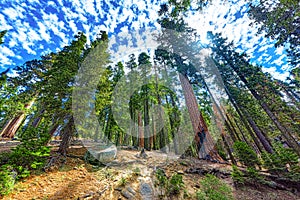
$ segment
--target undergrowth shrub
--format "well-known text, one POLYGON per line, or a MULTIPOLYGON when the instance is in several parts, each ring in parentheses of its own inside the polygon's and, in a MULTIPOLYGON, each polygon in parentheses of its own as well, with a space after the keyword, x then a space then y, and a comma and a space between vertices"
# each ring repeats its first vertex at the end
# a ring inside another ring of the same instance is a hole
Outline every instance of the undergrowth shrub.
POLYGON ((231 176, 233 180, 236 185, 242 185, 246 182, 245 181, 244 173, 238 169, 236 165, 234 165, 232 166, 233 172, 232 170, 231 176))
POLYGON ((298 159, 298 155, 290 148, 286 148, 280 143, 277 142, 273 144, 275 151, 273 154, 267 153, 265 150, 262 154, 262 161, 263 167, 267 168, 271 174, 282 175, 291 179, 299 181, 300 179, 300 168, 298 159))
POLYGON ((161 190, 161 196, 163 196, 163 191, 166 196, 175 195, 181 194, 180 193, 180 191, 184 188, 184 184, 182 175, 178 174, 179 173, 174 173, 170 178, 166 176, 166 175, 163 169, 158 169, 155 174, 156 179, 155 186, 159 186, 161 190))
POLYGON ((201 180, 200 183, 202 187, 201 189, 196 192, 196 196, 197 200, 234 200, 231 187, 215 176, 210 174, 207 174, 204 179, 201 180))
POLYGON ((260 163, 257 155, 253 149, 248 145, 244 142, 243 142, 237 141, 239 142, 235 142, 233 146, 234 150, 234 154, 236 155, 240 162, 246 166, 251 166, 260 165, 260 163))
POLYGON ((3 165, 0 169, 0 194, 4 195, 9 193, 13 187, 15 181, 29 176, 32 171, 41 169, 45 165, 46 159, 50 154, 50 147, 47 147, 46 145, 50 138, 50 136, 47 130, 43 128, 29 128, 19 135, 21 142, 18 146, 12 149, 11 152, 7 152, 0 156, 0 161, 1 165, 3 165))
POLYGON ((0 196, 2 195, 6 195, 10 193, 14 186, 16 177, 16 173, 13 168, 12 166, 8 165, 2 165, 0 169, 0 196))
POLYGON ((184 186, 184 181, 183 183, 182 175, 176 173, 174 174, 173 174, 168 183, 168 194, 172 195, 175 194, 179 194, 181 190, 184 186))

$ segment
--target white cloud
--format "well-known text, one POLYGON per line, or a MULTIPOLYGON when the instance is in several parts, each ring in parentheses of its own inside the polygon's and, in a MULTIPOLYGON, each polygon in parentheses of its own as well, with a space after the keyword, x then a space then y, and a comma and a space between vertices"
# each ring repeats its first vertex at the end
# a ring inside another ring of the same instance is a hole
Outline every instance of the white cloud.
POLYGON ((28 0, 30 4, 31 3, 39 3, 39 0, 28 0))
POLYGON ((283 56, 282 54, 279 58, 272 62, 272 64, 277 64, 275 65, 281 66, 284 62, 283 63, 283 58, 284 58, 287 56, 283 54, 283 56))
POLYGON ((272 67, 268 68, 262 68, 263 72, 267 72, 271 74, 273 77, 280 80, 285 81, 288 76, 289 76, 289 72, 286 71, 286 72, 281 73, 277 71, 276 67, 272 67))
POLYGON ((265 45, 258 49, 258 52, 264 52, 268 49, 274 47, 274 44, 268 44, 270 45, 265 45))
POLYGON ((26 43, 22 43, 24 44, 22 45, 25 50, 27 50, 27 52, 28 54, 37 55, 37 53, 35 51, 31 49, 30 45, 26 43))
POLYGON ((0 48, 0 52, 5 55, 13 57, 14 56, 15 56, 14 52, 10 49, 4 46, 1 46, 0 48))
POLYGON ((28 33, 28 38, 29 36, 30 40, 36 41, 40 41, 41 39, 40 35, 34 30, 32 28, 28 33))
POLYGON ((4 14, 3 16, 0 12, 0 18, 1 30, 9 30, 14 28, 10 25, 6 23, 8 22, 5 20, 4 14))
POLYGON ((78 29, 74 21, 75 20, 70 20, 69 23, 69 25, 73 33, 77 33, 78 31, 78 29))
MULTIPOLYGON (((98 16, 97 15, 97 13, 95 9, 94 2, 95 1, 85 0, 87 1, 83 1, 83 6, 86 12, 94 16, 98 16)), ((98 21, 98 18, 96 17, 96 21, 98 21)))
POLYGON ((43 23, 39 22, 37 22, 39 28, 39 32, 42 38, 47 41, 49 42, 51 37, 50 36, 46 27, 43 23))
POLYGON ((17 12, 14 8, 5 8, 2 12, 8 16, 10 16, 8 17, 12 20, 16 20, 19 16, 17 12))
MULTIPOLYGON (((113 1, 119 6, 113 7, 109 0, 69 0, 72 6, 68 8, 63 0, 59 0, 55 1, 51 0, 42 5, 53 7, 63 14, 64 22, 60 19, 58 14, 49 13, 46 9, 40 10, 36 10, 41 14, 43 19, 31 13, 31 10, 36 8, 35 4, 39 2, 38 0, 29 0, 25 4, 23 0, 15 0, 17 6, 13 8, 4 8, 0 17, 0 22, 2 29, 10 30, 5 38, 5 42, 12 52, 20 51, 20 47, 31 54, 35 54, 35 49, 47 49, 43 53, 51 51, 45 44, 45 47, 39 43, 45 40, 47 44, 52 43, 54 37, 58 37, 62 39, 57 45, 57 49, 67 44, 73 39, 67 36, 69 30, 75 34, 79 31, 77 26, 82 26, 88 37, 94 39, 101 29, 115 34, 116 26, 124 22, 128 24, 132 23, 132 28, 138 30, 141 26, 153 23, 158 27, 157 19, 158 15, 157 10, 159 10, 160 4, 167 1, 147 0, 138 1, 134 0, 127 0, 113 1), (33 19, 37 24, 36 28, 29 24, 24 15, 32 15, 33 19), (109 6, 108 10, 104 10, 102 6, 105 1, 109 6), (94 24, 87 21, 92 16, 96 23, 94 24), (101 21, 105 14, 109 18, 105 21, 101 21), (134 5, 137 9, 131 10, 134 5), (139 9, 139 15, 135 13, 139 9), (123 8, 121 14, 118 12, 123 8), (143 12, 148 12, 148 16, 143 12), (99 22, 105 25, 100 25, 99 22)), ((203 42, 207 43, 206 35, 207 31, 220 32, 226 37, 233 41, 236 46, 241 45, 240 51, 246 51, 255 62, 267 62, 273 59, 271 56, 261 55, 257 56, 258 51, 264 52, 274 44, 272 40, 264 38, 260 43, 261 35, 256 36, 257 26, 249 27, 251 21, 246 15, 242 18, 236 19, 235 13, 242 8, 242 13, 246 8, 245 4, 247 0, 239 0, 230 1, 216 0, 212 2, 213 6, 206 7, 202 13, 197 12, 194 16, 190 16, 187 20, 193 28, 197 28, 203 42), (223 17, 227 15, 226 19, 223 17)), ((275 53, 280 56, 273 64, 281 64, 283 69, 288 69, 288 66, 284 65, 284 48, 276 48, 275 53)), ((145 38, 137 37, 138 43, 142 44, 150 38, 146 34, 145 38)), ((7 63, 12 62, 8 59, 4 59, 2 55, 0 59, 0 63, 7 63)), ((121 29, 122 33, 128 31, 128 26, 125 24, 121 29)), ((116 42, 112 38, 110 42, 116 42)), ((128 42, 132 45, 132 39, 128 42)), ((121 47, 122 52, 125 47, 121 47)))

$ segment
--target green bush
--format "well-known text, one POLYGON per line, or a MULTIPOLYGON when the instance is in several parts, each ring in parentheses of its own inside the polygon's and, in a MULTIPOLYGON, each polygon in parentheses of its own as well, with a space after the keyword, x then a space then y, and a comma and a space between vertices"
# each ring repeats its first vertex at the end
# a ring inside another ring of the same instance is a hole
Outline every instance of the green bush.
POLYGON ((233 180, 235 184, 241 184, 241 185, 245 183, 245 178, 243 172, 242 172, 237 168, 238 167, 234 165, 232 166, 233 170, 231 174, 233 180))
POLYGON ((175 175, 174 173, 168 183, 168 194, 172 195, 173 194, 179 194, 181 189, 184 187, 184 183, 182 177, 182 175, 175 173, 175 175))
POLYGON ((21 140, 21 144, 11 150, 11 152, 6 152, 0 156, 0 164, 3 165, 0 169, 0 194, 8 194, 14 186, 15 180, 17 180, 28 177, 30 174, 30 170, 37 170, 41 168, 45 165, 46 159, 50 154, 50 148, 46 146, 46 145, 50 138, 50 136, 46 129, 40 128, 29 128, 18 136, 21 140))
POLYGON ((10 193, 14 186, 16 177, 16 172, 12 171, 14 170, 12 166, 8 165, 3 165, 0 169, 0 195, 8 195, 6 194, 10 193))
POLYGON ((300 180, 300 169, 298 161, 298 156, 292 149, 288 148, 284 148, 282 144, 278 143, 273 144, 275 151, 273 154, 268 153, 264 151, 262 154, 262 161, 263 167, 267 168, 272 174, 283 175, 287 177, 291 178, 295 180, 300 180), (287 169, 287 165, 289 165, 291 169, 287 169))
POLYGON ((196 196, 198 200, 233 200, 233 198, 232 189, 225 183, 213 175, 209 174, 207 174, 205 178, 200 181, 202 188, 201 190, 197 191, 196 196))
POLYGON ((199 200, 208 200, 208 198, 205 193, 206 192, 204 192, 200 190, 199 189, 196 193, 196 199, 199 200))
POLYGON ((247 166, 251 166, 260 165, 259 159, 258 159, 257 155, 253 149, 244 142, 243 142, 237 141, 239 142, 235 142, 233 146, 234 150, 234 152, 237 157, 241 163, 247 166))
MULTIPOLYGON (((169 179, 166 175, 163 169, 158 169, 155 174, 157 181, 155 182, 155 186, 159 186, 161 188, 161 192, 165 191, 167 195, 176 195, 180 193, 181 189, 185 188, 184 187, 184 183, 183 180, 182 175, 175 173, 169 179)), ((163 194, 162 192, 161 195, 163 194)))
POLYGON ((50 154, 50 147, 47 147, 46 145, 50 138, 48 131, 42 128, 29 128, 21 134, 20 137, 22 143, 12 150, 10 157, 9 164, 20 166, 25 169, 32 170, 38 169, 44 166, 46 159, 50 154))

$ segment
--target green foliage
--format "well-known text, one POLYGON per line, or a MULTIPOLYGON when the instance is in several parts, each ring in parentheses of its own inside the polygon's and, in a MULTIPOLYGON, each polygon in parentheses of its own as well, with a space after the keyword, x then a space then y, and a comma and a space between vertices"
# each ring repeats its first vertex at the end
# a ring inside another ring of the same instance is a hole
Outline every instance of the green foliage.
POLYGON ((172 195, 173 194, 179 194, 181 189, 184 187, 184 183, 182 179, 182 175, 175 173, 175 175, 174 173, 169 181, 168 186, 168 194, 172 195))
POLYGON ((227 160, 227 155, 223 147, 222 146, 220 141, 219 140, 216 144, 216 148, 218 153, 222 159, 227 160))
POLYGON ((120 181, 119 182, 119 186, 125 186, 128 181, 126 177, 121 177, 120 181))
POLYGON ((2 39, 7 32, 7 30, 3 30, 5 31, 0 31, 0 44, 4 44, 3 43, 2 39))
POLYGON ((155 174, 157 180, 156 185, 158 185, 162 188, 166 187, 167 183, 167 179, 168 180, 166 175, 164 171, 165 170, 159 169, 158 169, 155 174))
POLYGON ((247 166, 251 166, 260 165, 260 163, 256 153, 255 152, 255 151, 244 142, 243 142, 237 141, 239 142, 235 142, 233 146, 235 154, 242 163, 247 166))
MULTIPOLYGON (((40 128, 28 128, 20 137, 22 143, 12 150, 10 157, 9 164, 22 167, 18 170, 22 173, 25 170, 39 169, 43 166, 46 160, 46 157, 50 155, 50 147, 45 146, 50 138, 50 136, 46 129, 40 128)), ((24 175, 21 176, 24 177, 24 175)))
POLYGON ((50 137, 49 133, 45 129, 39 128, 29 128, 20 135, 21 143, 10 152, 3 153, 0 157, 0 164, 4 164, 3 165, 0 170, 0 194, 8 194, 14 186, 15 180, 19 180, 25 178, 29 176, 32 170, 38 170, 44 166, 47 156, 49 156, 50 148, 45 146, 50 137))
POLYGON ((133 169, 133 173, 136 175, 140 175, 141 173, 141 172, 140 168, 136 167, 137 168, 133 169))
POLYGON ((245 180, 245 178, 243 172, 242 172, 238 169, 236 165, 234 165, 232 166, 233 172, 232 170, 231 176, 233 180, 236 184, 244 184, 245 180))
POLYGON ((282 144, 278 143, 274 143, 275 152, 272 154, 265 152, 262 153, 262 161, 263 167, 267 168, 271 173, 284 175, 293 179, 300 180, 300 169, 298 161, 298 156, 292 149, 288 148, 284 148, 282 144), (289 170, 288 168, 289 165, 289 170))
POLYGON ((208 196, 207 198, 206 193, 201 190, 198 190, 196 193, 196 199, 199 200, 208 200, 208 196))
POLYGON ((11 191, 13 188, 15 183, 16 173, 13 168, 12 166, 8 165, 2 165, 0 169, 0 196, 2 195, 6 195, 11 192, 11 191))
POLYGON ((182 177, 182 175, 175 173, 169 179, 166 175, 163 169, 158 169, 155 174, 157 180, 155 184, 155 186, 159 186, 160 187, 162 192, 165 191, 167 196, 172 195, 178 195, 180 192, 184 187, 184 183, 182 177))
POLYGON ((251 180, 255 181, 260 180, 261 180, 261 177, 259 175, 257 170, 253 167, 247 167, 247 173, 246 173, 247 175, 250 179, 251 180))
POLYGON ((201 190, 197 191, 196 196, 198 200, 233 200, 232 189, 225 183, 213 175, 209 174, 207 174, 205 178, 200 181, 202 188, 201 190))

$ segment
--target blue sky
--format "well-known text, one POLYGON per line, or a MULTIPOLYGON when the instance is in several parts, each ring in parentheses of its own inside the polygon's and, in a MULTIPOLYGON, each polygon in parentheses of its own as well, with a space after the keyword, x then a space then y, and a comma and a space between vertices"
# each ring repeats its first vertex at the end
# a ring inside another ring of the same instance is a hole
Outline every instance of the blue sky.
MULTIPOLYGON (((20 65, 29 60, 32 60, 52 51, 57 51, 61 49, 70 42, 78 31, 83 31, 91 40, 95 38, 97 33, 101 30, 107 31, 111 37, 111 43, 117 43, 117 39, 113 39, 113 35, 133 29, 137 30, 142 27, 159 27, 156 22, 159 6, 162 1, 154 0, 86 0, 2 0, 0 3, 0 30, 9 30, 5 36, 4 43, 0 47, 0 71, 20 65)), ((203 43, 207 42, 205 37, 207 31, 220 32, 226 37, 234 41, 240 52, 245 52, 250 55, 252 62, 263 66, 264 71, 269 72, 275 77, 284 80, 288 75, 289 66, 286 61, 286 56, 283 48, 274 49, 274 41, 263 37, 263 35, 256 35, 257 27, 249 27, 250 21, 247 15, 247 6, 244 0, 230 0, 226 1, 218 0, 214 0, 213 4, 203 10, 203 12, 189 13, 187 20, 191 27, 195 28, 202 37, 203 43)), ((137 40, 147 40, 146 36, 137 40)))

